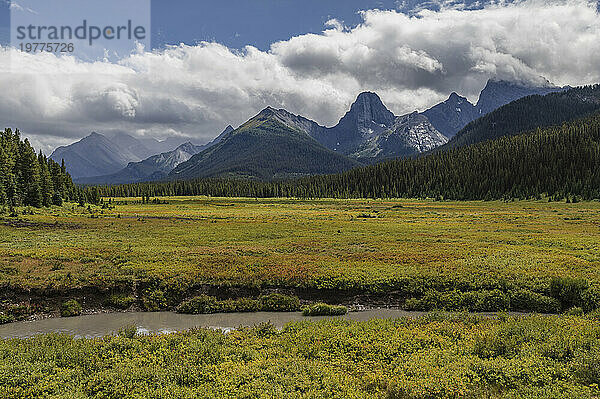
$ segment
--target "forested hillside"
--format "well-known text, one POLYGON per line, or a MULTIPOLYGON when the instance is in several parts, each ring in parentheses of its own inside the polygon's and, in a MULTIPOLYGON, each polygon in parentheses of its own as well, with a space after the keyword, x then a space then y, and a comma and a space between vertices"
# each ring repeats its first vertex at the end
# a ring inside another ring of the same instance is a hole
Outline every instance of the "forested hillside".
POLYGON ((539 127, 547 127, 576 119, 600 109, 600 85, 574 88, 564 92, 554 93, 543 96, 539 95, 534 95, 520 99, 503 106, 492 112, 470 123, 464 128, 444 146, 440 147, 435 151, 443 151, 450 147, 463 146, 501 137, 513 135, 529 131, 539 127))
POLYGON ((321 197, 348 198, 407 197, 435 197, 460 200, 475 199, 532 198, 547 195, 556 199, 568 197, 578 197, 586 199, 600 198, 600 113, 587 118, 521 135, 501 138, 465 147, 460 147, 414 159, 394 160, 338 174, 275 182, 255 182, 239 180, 211 180, 179 181, 160 183, 145 183, 99 188, 102 196, 181 195, 242 196, 255 197, 321 197))
POLYGON ((193 156, 189 160, 178 165, 168 174, 171 179, 188 179, 202 177, 224 177, 258 179, 286 178, 316 174, 334 173, 348 170, 361 164, 322 146, 304 131, 297 127, 295 123, 298 117, 281 110, 267 108, 241 126, 230 133, 217 144, 193 156))
POLYGON ((14 132, 10 129, 5 129, 0 135, 0 205, 12 207, 21 205, 38 207, 54 205, 61 205, 63 200, 71 200, 75 199, 77 191, 73 184, 70 176, 66 171, 64 164, 60 165, 52 160, 47 158, 41 153, 37 155, 27 139, 21 140, 18 129, 14 132))

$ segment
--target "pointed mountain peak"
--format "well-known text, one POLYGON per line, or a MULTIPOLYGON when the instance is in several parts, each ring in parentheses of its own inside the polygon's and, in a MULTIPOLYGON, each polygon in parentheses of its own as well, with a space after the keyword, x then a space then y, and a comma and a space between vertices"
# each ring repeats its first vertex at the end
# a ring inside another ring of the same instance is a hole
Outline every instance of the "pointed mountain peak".
POLYGON ((466 98, 459 95, 455 92, 452 92, 447 101, 456 101, 465 100, 466 98))
POLYGON ((284 109, 276 109, 270 106, 268 106, 261 111, 261 112, 251 119, 259 119, 257 120, 263 119, 274 118, 284 123, 289 123, 291 119, 299 118, 298 116, 291 113, 284 109))
POLYGON ((376 93, 368 91, 365 91, 360 93, 357 97, 356 101, 377 101, 381 102, 380 98, 376 93))
POLYGON ((231 125, 228 125, 218 136, 209 143, 208 142, 208 146, 215 144, 222 140, 224 138, 230 133, 235 130, 231 125))
POLYGON ((376 93, 367 91, 359 94, 357 98, 344 118, 351 116, 356 119, 360 126, 361 125, 368 124, 372 122, 380 125, 391 126, 395 118, 392 112, 387 109, 380 98, 376 93))
POLYGON ((358 107, 364 109, 371 109, 376 112, 380 111, 385 112, 390 112, 385 106, 380 97, 375 93, 366 91, 359 94, 354 102, 351 107, 351 111, 358 107))
POLYGON ((268 117, 274 115, 277 111, 276 109, 270 106, 267 106, 267 107, 260 111, 258 115, 257 113, 257 116, 268 117))
POLYGON ((176 150, 180 150, 187 151, 187 150, 195 148, 195 147, 196 146, 189 141, 179 145, 176 149, 176 150))
POLYGON ((95 138, 106 137, 94 131, 92 132, 86 137, 91 138, 95 138))

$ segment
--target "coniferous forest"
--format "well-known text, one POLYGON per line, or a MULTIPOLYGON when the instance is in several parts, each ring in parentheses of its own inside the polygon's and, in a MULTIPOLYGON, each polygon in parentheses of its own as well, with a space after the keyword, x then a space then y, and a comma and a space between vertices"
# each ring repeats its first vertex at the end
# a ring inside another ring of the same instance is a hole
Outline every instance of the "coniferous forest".
POLYGON ((460 200, 474 200, 549 197, 556 200, 567 198, 600 199, 600 115, 596 114, 586 118, 518 135, 451 149, 413 159, 400 159, 360 168, 339 174, 269 182, 227 179, 206 179, 191 181, 176 181, 87 188, 88 197, 98 189, 101 195, 114 197, 147 195, 154 196, 188 195, 231 196, 252 197, 355 198, 427 197, 460 200))
POLYGON ((525 97, 507 104, 484 116, 473 121, 466 126, 444 146, 435 150, 442 151, 450 147, 459 147, 498 138, 517 134, 535 129, 551 126, 574 120, 591 114, 600 108, 600 85, 590 85, 575 88, 562 92, 552 93, 544 96, 536 95, 525 97))
POLYGON ((7 127, 0 135, 0 205, 12 207, 19 206, 47 207, 51 205, 61 205, 64 200, 75 200, 79 191, 74 185, 69 174, 66 170, 64 164, 60 165, 42 154, 41 152, 37 155, 27 139, 21 140, 19 129, 13 131, 7 127))

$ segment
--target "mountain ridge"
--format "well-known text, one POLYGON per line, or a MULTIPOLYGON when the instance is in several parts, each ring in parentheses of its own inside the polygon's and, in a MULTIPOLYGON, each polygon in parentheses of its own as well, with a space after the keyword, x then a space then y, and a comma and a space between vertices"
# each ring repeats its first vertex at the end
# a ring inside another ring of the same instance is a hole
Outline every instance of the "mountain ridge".
POLYGON ((322 146, 303 129, 298 127, 309 120, 285 111, 267 107, 229 134, 220 142, 197 154, 168 173, 170 179, 186 179, 208 177, 244 177, 256 179, 272 179, 304 176, 313 174, 334 173, 360 166, 359 162, 353 161, 322 146))
POLYGON ((143 160, 136 162, 129 162, 126 167, 112 174, 102 175, 76 179, 76 183, 87 184, 117 184, 130 183, 148 180, 157 180, 166 178, 169 172, 182 163, 188 160, 194 155, 211 146, 219 142, 234 130, 232 126, 228 125, 217 137, 210 142, 204 145, 195 145, 189 141, 178 146, 175 149, 151 156, 143 160))

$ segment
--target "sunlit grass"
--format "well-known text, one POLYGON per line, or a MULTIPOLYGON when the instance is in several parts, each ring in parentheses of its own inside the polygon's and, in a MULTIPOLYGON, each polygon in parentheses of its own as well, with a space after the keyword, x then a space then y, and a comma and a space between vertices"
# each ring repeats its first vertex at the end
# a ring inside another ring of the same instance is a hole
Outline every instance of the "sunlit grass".
POLYGON ((540 201, 502 202, 445 202, 410 200, 342 200, 246 199, 191 197, 169 197, 166 204, 141 204, 138 198, 118 199, 114 209, 92 208, 92 213, 71 204, 19 217, 32 224, 20 227, 0 223, 0 283, 25 288, 106 286, 125 281, 155 279, 187 286, 201 283, 379 290, 401 287, 404 280, 418 278, 447 282, 458 279, 474 283, 505 280, 534 285, 555 276, 579 277, 600 283, 600 202, 590 202, 571 204, 540 201))

